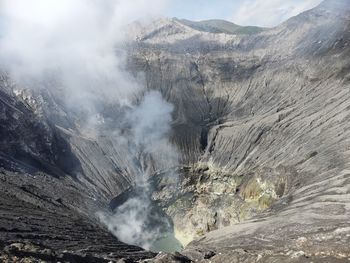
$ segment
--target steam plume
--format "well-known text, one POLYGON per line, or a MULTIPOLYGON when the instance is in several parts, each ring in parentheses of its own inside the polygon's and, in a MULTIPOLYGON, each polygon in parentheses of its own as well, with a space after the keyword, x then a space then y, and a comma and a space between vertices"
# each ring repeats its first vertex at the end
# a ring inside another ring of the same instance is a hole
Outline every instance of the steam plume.
POLYGON ((125 158, 129 159, 134 173, 136 186, 140 189, 139 195, 129 200, 119 208, 114 215, 100 214, 102 221, 107 224, 108 228, 123 241, 149 248, 151 243, 159 236, 158 230, 147 231, 150 210, 149 187, 147 180, 153 170, 173 166, 178 156, 167 138, 170 129, 172 106, 164 100, 159 92, 145 90, 139 80, 126 72, 123 51, 116 49, 124 41, 125 35, 122 30, 127 23, 152 15, 167 2, 163 0, 152 0, 152 9, 148 8, 150 2, 146 0, 13 0, 0 0, 1 10, 0 67, 8 72, 14 80, 22 86, 37 90, 47 89, 52 93, 62 95, 68 112, 77 110, 87 117, 84 125, 98 133, 105 120, 99 109, 102 104, 111 104, 123 109, 120 123, 114 125, 114 139, 128 153, 125 158), (133 102, 140 96, 144 96, 139 104, 133 102), (55 85, 51 85, 49 78, 55 79, 55 85))

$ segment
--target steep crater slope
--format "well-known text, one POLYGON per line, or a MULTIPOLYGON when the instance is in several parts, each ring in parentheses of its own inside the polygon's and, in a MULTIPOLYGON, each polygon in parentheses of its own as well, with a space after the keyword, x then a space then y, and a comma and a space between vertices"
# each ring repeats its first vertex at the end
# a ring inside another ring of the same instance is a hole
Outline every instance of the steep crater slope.
MULTIPOLYGON (((89 179, 89 175, 96 176, 96 159, 81 158, 81 155, 89 153, 88 150, 97 152, 96 158, 101 150, 91 141, 80 137, 50 122, 39 108, 34 110, 33 105, 41 105, 25 92, 18 94, 18 89, 6 74, 2 74, 0 82, 0 118, 1 132, 0 143, 1 147, 0 158, 0 262, 7 262, 56 262, 107 262, 124 258, 134 261, 155 256, 154 253, 143 251, 141 248, 125 244, 119 241, 98 222, 95 216, 96 211, 103 209, 108 201, 108 188, 103 191, 103 185, 107 186, 108 179, 106 175, 102 184, 97 177, 89 179), (69 140, 70 136, 80 140, 79 150, 76 144, 69 140)), ((116 182, 122 187, 123 177, 116 182)), ((101 166, 100 175, 104 171, 101 166)))
MULTIPOLYGON (((158 89, 174 106, 171 140, 181 153, 180 166, 170 168, 177 171, 178 181, 166 176, 167 172, 153 167, 153 198, 172 220, 178 237, 185 243, 198 237, 182 252, 194 261, 209 262, 346 262, 349 256, 349 173, 349 113, 350 63, 349 0, 325 1, 318 7, 291 19, 278 27, 253 34, 231 34, 207 32, 193 28, 177 20, 162 19, 144 28, 133 25, 134 42, 130 43, 128 63, 131 72, 144 74, 148 89, 158 89)), ((125 150, 113 140, 108 128, 97 136, 86 136, 80 129, 80 124, 87 120, 78 113, 67 113, 57 90, 30 92, 13 84, 6 74, 1 75, 1 138, 0 240, 1 260, 10 257, 34 257, 50 261, 101 262, 126 258, 131 262, 155 256, 136 247, 123 244, 115 238, 100 224, 95 215, 96 211, 107 208, 111 200, 119 196, 132 186, 135 179, 133 168, 125 157, 125 150)), ((118 111, 111 105, 104 105, 102 114, 113 121, 118 121, 118 111)), ((179 255, 171 257, 162 254, 153 262, 187 262, 179 255)))
POLYGON ((155 181, 159 191, 154 193, 154 198, 160 201, 174 221, 175 228, 180 231, 179 238, 186 236, 198 237, 210 231, 254 218, 260 222, 235 225, 209 234, 190 244, 185 253, 194 259, 204 259, 208 250, 218 254, 210 262, 229 262, 233 256, 239 262, 250 262, 264 258, 268 262, 275 257, 285 262, 286 258, 325 257, 347 258, 349 254, 349 129, 348 125, 349 113, 349 1, 326 1, 316 8, 294 17, 278 27, 258 34, 243 36, 217 35, 215 39, 212 33, 196 31, 177 21, 160 21, 141 35, 131 51, 130 66, 131 70, 145 72, 148 87, 159 89, 176 107, 173 140, 183 153, 183 167, 179 168, 181 185, 174 199, 166 185, 166 179, 161 176, 155 181))

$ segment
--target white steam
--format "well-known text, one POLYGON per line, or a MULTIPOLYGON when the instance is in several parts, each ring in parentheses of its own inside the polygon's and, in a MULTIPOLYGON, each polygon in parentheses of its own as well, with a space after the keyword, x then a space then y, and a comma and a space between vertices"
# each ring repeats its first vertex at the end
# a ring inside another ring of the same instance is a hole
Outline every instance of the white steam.
POLYGON ((173 107, 163 99, 159 92, 147 91, 139 81, 126 72, 123 51, 115 47, 122 46, 125 35, 122 29, 129 23, 137 19, 145 18, 158 12, 165 4, 166 0, 152 0, 150 9, 150 1, 142 0, 0 0, 0 30, 0 68, 7 71, 19 85, 39 91, 46 89, 52 93, 62 95, 67 112, 78 109, 86 118, 84 126, 97 132, 105 127, 105 119, 99 110, 103 104, 113 105, 119 108, 122 115, 119 119, 121 124, 117 123, 113 126, 114 141, 122 147, 131 166, 130 170, 134 173, 136 187, 140 190, 138 195, 126 202, 112 215, 101 213, 100 218, 117 237, 123 241, 149 248, 159 236, 159 228, 148 228, 154 219, 150 214, 152 209, 149 195, 150 189, 147 179, 154 170, 175 166, 177 159, 177 154, 168 139, 173 107), (142 98, 140 103, 135 104, 135 98, 142 98))
POLYGON ((155 242, 162 237, 165 231, 170 228, 170 223, 164 218, 154 211, 154 206, 151 201, 150 194, 151 189, 149 184, 144 180, 144 184, 140 183, 140 179, 139 179, 137 191, 136 195, 130 198, 124 203, 117 208, 113 214, 109 214, 100 212, 98 215, 101 221, 108 227, 109 231, 119 238, 123 242, 140 246, 145 249, 150 250, 155 242))
POLYGON ((170 229, 170 225, 166 218, 162 218, 154 209, 151 199, 152 186, 149 183, 148 179, 154 170, 154 164, 159 169, 164 169, 175 166, 178 160, 178 156, 176 151, 170 143, 168 137, 170 130, 171 114, 173 110, 173 106, 163 100, 159 92, 152 91, 147 93, 140 104, 127 113, 126 118, 130 132, 127 138, 128 147, 130 155, 136 160, 134 171, 137 173, 135 185, 135 194, 124 203, 118 207, 115 212, 111 215, 104 213, 99 213, 100 218, 108 227, 111 232, 121 240, 127 243, 141 246, 146 249, 151 249, 154 242, 161 238, 165 230, 170 229))
MULTIPOLYGON (((106 99, 123 103, 129 102, 132 95, 140 88, 122 69, 124 61, 121 57, 116 56, 116 44, 122 42, 125 35, 122 30, 125 25, 143 16, 151 15, 153 11, 148 8, 148 1, 144 0, 129 1, 125 0, 106 0, 102 1, 94 0, 2 0, 1 5, 1 16, 6 26, 0 44, 0 63, 8 68, 17 81, 33 86, 33 80, 41 80, 46 78, 49 72, 55 72, 55 76, 61 83, 67 97, 73 106, 83 98, 89 102, 93 101, 96 93, 106 99)), ((161 7, 164 2, 160 0, 153 6, 161 7)), ((93 107, 80 102, 78 106, 85 106, 89 108, 93 107)), ((160 10, 156 8, 155 12, 160 10)))

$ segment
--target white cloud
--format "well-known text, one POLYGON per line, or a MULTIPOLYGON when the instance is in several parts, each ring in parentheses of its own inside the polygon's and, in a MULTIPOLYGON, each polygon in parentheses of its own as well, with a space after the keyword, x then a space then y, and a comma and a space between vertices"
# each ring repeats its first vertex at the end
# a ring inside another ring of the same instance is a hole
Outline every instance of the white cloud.
POLYGON ((277 25, 283 22, 289 18, 314 7, 318 5, 323 0, 255 0, 245 0, 232 16, 230 20, 240 25, 254 25, 268 27, 272 27, 277 25))
MULTIPOLYGON (((0 66, 5 67, 18 82, 35 79, 40 80, 47 76, 47 72, 59 71, 67 96, 74 106, 83 107, 75 102, 83 102, 80 97, 91 97, 88 102, 94 99, 96 89, 101 94, 105 93, 107 99, 122 100, 128 97, 138 87, 130 80, 128 75, 118 69, 124 62, 122 57, 116 57, 114 48, 116 43, 122 40, 125 24, 154 15, 161 11, 166 1, 162 0, 153 0, 154 8, 149 8, 149 1, 145 0, 57 0, 0 0, 0 19, 3 19, 4 27, 0 41, 0 66)), ((85 105, 89 108, 93 106, 85 105)))

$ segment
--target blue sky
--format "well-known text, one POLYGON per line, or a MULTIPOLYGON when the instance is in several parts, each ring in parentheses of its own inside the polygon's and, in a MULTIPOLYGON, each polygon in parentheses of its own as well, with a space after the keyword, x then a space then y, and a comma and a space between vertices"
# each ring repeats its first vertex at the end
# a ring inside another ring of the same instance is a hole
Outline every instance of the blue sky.
POLYGON ((289 18, 318 5, 323 0, 164 0, 168 2, 164 14, 165 16, 183 18, 193 20, 218 19, 224 19, 242 25, 253 25, 269 27, 275 26, 283 22, 289 18))
POLYGON ((234 10, 238 8, 242 1, 242 0, 237 1, 233 0, 174 0, 170 1, 165 13, 166 16, 173 17, 184 18, 194 20, 198 20, 213 19, 218 18, 225 19, 229 18, 232 14, 234 10))

